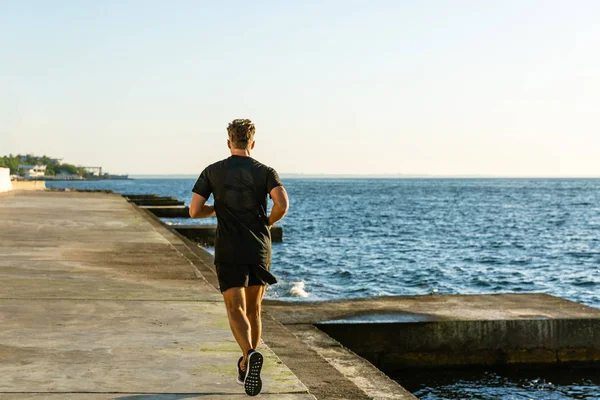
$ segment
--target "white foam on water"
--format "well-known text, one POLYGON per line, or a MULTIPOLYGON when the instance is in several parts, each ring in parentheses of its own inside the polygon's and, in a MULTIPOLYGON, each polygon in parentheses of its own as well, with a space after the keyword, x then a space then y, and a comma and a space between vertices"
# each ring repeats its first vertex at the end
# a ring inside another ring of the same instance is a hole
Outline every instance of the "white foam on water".
POLYGON ((289 294, 296 297, 308 297, 309 295, 310 294, 305 291, 305 282, 301 281, 299 282, 289 282, 293 285, 292 286, 289 291, 289 294))

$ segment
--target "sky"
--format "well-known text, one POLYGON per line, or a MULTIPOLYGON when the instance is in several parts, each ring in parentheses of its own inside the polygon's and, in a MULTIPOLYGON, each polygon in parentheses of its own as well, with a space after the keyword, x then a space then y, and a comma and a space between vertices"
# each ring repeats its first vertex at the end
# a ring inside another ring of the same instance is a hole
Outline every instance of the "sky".
POLYGON ((207 165, 228 156, 226 125, 234 118, 251 118, 256 124, 256 146, 252 156, 282 173, 305 174, 394 174, 447 176, 600 177, 600 2, 594 0, 560 1, 547 0, 309 1, 68 1, 0 0, 0 155, 22 153, 45 154, 78 165, 103 166, 106 172, 136 174, 197 174, 207 165))

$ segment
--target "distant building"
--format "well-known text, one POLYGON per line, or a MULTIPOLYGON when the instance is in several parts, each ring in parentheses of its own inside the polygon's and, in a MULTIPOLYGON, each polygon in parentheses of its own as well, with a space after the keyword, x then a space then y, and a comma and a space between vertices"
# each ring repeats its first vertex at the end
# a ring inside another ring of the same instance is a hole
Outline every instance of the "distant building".
POLYGON ((45 176, 46 170, 46 165, 19 165, 18 168, 19 174, 25 177, 25 179, 33 179, 45 176))
POLYGON ((101 177, 103 175, 102 171, 102 167, 86 166, 87 167, 82 167, 85 169, 86 173, 90 175, 95 176, 101 177))
POLYGON ((78 174, 74 174, 70 173, 69 172, 64 170, 61 170, 55 175, 54 179, 57 180, 80 180, 84 179, 78 174))

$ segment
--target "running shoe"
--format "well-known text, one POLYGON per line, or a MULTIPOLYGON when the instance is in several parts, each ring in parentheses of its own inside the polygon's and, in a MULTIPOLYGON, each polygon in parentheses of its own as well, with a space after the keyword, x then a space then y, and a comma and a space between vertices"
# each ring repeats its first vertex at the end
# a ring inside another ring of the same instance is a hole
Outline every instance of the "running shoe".
POLYGON ((244 386, 246 394, 250 396, 256 396, 261 392, 262 388, 262 381, 260 375, 263 363, 263 357, 261 353, 252 349, 248 351, 246 370, 246 375, 244 381, 244 386))
POLYGON ((245 370, 244 372, 241 368, 241 363, 243 359, 241 356, 237 363, 237 373, 236 382, 241 385, 244 385, 245 375, 245 370))

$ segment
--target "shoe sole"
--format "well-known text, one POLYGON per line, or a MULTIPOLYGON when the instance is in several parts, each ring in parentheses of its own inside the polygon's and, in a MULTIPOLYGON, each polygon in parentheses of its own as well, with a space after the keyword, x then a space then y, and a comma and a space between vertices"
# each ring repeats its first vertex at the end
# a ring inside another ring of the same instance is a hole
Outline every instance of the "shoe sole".
POLYGON ((262 388, 262 381, 260 375, 263 363, 263 357, 261 353, 257 352, 253 352, 249 355, 248 359, 246 375, 244 382, 244 386, 246 394, 250 396, 256 396, 261 392, 262 388))

